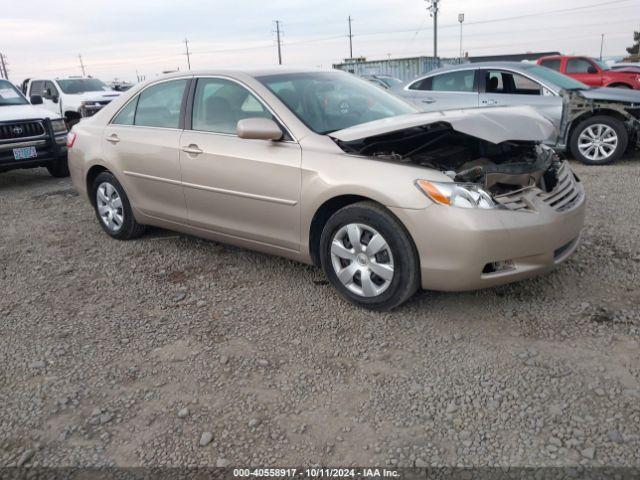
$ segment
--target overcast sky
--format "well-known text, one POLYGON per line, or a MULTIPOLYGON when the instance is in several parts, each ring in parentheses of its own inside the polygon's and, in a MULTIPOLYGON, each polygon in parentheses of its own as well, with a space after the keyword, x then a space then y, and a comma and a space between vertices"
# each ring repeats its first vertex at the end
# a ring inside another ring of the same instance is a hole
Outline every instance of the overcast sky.
MULTIPOLYGON (((26 9, 24 2, 3 0, 0 18, 0 51, 7 56, 10 79, 16 83, 29 76, 80 75, 78 53, 82 55, 88 74, 107 80, 115 78, 135 80, 137 71, 149 79, 164 70, 187 69, 184 38, 189 38, 192 69, 222 67, 235 68, 275 65, 277 61, 273 20, 281 20, 283 28, 283 64, 292 66, 328 67, 348 56, 347 16, 353 16, 353 56, 365 56, 369 59, 396 58, 433 54, 433 27, 424 0, 348 0, 334 1, 302 0, 150 0, 30 1, 26 9)), ((601 33, 605 33, 604 56, 623 55, 632 41, 632 31, 640 29, 640 0, 481 0, 440 0, 439 56, 456 57, 459 51, 458 13, 464 12, 463 47, 471 56, 549 50, 599 56, 601 33)))

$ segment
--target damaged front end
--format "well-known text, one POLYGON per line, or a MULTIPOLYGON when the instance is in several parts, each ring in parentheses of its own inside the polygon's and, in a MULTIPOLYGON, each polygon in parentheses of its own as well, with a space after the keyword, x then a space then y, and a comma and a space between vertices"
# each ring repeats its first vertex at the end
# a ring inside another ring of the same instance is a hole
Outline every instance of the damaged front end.
MULTIPOLYGON (((381 160, 415 165, 436 170, 445 174, 452 181, 444 182, 419 181, 417 186, 436 203, 469 208, 502 208, 512 210, 536 211, 539 200, 559 211, 569 209, 581 199, 583 189, 577 187, 578 179, 550 147, 545 146, 540 142, 548 132, 540 131, 541 140, 532 140, 530 135, 511 133, 513 137, 522 136, 525 140, 504 140, 495 134, 493 119, 490 113, 484 113, 474 118, 473 127, 466 117, 464 122, 459 122, 454 118, 377 134, 372 136, 346 140, 334 139, 345 152, 381 160), (491 133, 492 141, 477 137, 482 133, 482 122, 487 122, 486 127, 491 133), (475 136, 458 130, 471 131, 475 136)), ((509 137, 508 127, 501 135, 509 137)), ((540 119, 532 118, 534 123, 540 119)))

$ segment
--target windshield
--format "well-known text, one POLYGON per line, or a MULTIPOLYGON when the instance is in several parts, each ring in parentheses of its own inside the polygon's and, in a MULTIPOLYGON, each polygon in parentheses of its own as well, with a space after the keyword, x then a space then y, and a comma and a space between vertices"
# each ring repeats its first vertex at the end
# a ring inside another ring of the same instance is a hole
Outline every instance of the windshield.
POLYGON ((316 133, 325 134, 371 121, 404 114, 416 113, 415 109, 404 101, 365 81, 348 74, 339 72, 313 72, 307 73, 280 74, 257 77, 257 79, 276 95, 300 120, 316 133))
POLYGON ((87 92, 102 91, 110 91, 111 89, 101 81, 97 79, 67 79, 63 80, 56 80, 61 89, 66 94, 78 94, 87 92))
POLYGON ((536 65, 527 67, 527 72, 553 85, 566 90, 573 90, 590 89, 587 85, 574 79, 549 68, 536 65))
POLYGON ((4 80, 0 80, 0 106, 19 105, 23 105, 29 103, 13 84, 8 81, 4 80))

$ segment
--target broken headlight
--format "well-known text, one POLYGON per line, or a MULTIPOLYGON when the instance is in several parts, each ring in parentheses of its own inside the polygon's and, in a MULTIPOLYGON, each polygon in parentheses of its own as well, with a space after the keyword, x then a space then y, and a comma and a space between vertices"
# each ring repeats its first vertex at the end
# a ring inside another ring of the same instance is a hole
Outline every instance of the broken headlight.
POLYGON ((471 208, 488 209, 499 208, 499 204, 496 204, 488 192, 476 184, 468 183, 442 182, 434 182, 423 180, 417 180, 416 185, 427 197, 436 203, 444 205, 462 208, 471 208))

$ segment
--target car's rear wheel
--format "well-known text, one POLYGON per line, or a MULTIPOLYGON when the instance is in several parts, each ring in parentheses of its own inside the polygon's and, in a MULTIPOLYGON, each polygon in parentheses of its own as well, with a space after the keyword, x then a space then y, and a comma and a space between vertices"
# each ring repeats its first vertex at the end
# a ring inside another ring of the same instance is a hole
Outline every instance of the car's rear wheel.
POLYGON ((403 303, 418 289, 420 281, 420 272, 418 256, 412 240, 404 227, 388 210, 373 202, 360 202, 345 207, 335 213, 327 222, 322 232, 320 256, 322 266, 329 280, 341 295, 357 305, 376 310, 389 310, 403 303))
POLYGON ((98 175, 94 181, 92 191, 96 215, 99 222, 104 231, 112 237, 117 239, 124 240, 133 239, 138 237, 143 234, 145 227, 137 222, 134 217, 128 198, 122 186, 112 174, 108 172, 103 172, 98 175))
POLYGON ((69 171, 67 159, 63 158, 50 163, 46 167, 50 175, 57 178, 63 178, 69 176, 69 171))
POLYGON ((589 118, 579 123, 573 132, 570 141, 571 152, 577 160, 589 165, 603 165, 611 163, 619 159, 626 150, 628 141, 628 133, 623 123, 614 117, 599 115, 589 118))

